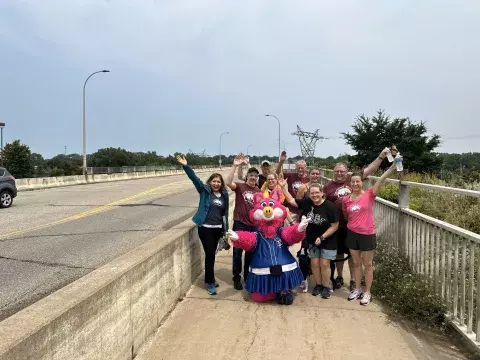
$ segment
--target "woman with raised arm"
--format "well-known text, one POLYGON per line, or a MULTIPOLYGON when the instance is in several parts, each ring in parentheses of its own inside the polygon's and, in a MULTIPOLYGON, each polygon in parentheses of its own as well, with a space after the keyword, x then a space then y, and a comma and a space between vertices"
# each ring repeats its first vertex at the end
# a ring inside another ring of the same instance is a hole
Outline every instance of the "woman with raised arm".
POLYGON ((214 273, 214 269, 216 250, 220 239, 226 232, 228 228, 229 197, 222 175, 218 173, 214 173, 210 176, 205 184, 195 174, 192 168, 187 164, 187 160, 182 155, 176 157, 178 163, 182 165, 184 170, 189 178, 193 183, 200 196, 198 209, 192 220, 198 227, 198 234, 202 244, 205 254, 205 281, 209 295, 215 295, 218 284, 215 280, 214 273))
POLYGON ((319 183, 320 174, 320 170, 317 168, 312 168, 309 173, 309 177, 310 181, 309 182, 302 185, 300 187, 297 192, 296 197, 296 199, 302 199, 309 196, 308 191, 311 185, 315 183, 319 183))
POLYGON ((306 232, 306 241, 308 248, 308 255, 310 259, 312 273, 315 280, 316 284, 312 291, 312 295, 316 296, 320 295, 326 299, 330 298, 332 289, 330 287, 330 264, 331 260, 335 260, 337 252, 336 232, 338 228, 339 220, 339 214, 334 204, 323 198, 323 186, 317 183, 311 184, 308 191, 309 197, 302 199, 294 199, 288 190, 286 180, 278 180, 281 186, 287 202, 293 207, 300 208, 303 215, 310 219, 306 232))
POLYGON ((355 173, 350 176, 352 193, 348 196, 344 196, 342 205, 342 209, 344 216, 347 221, 347 235, 345 243, 346 247, 350 249, 350 253, 352 257, 356 287, 349 295, 348 300, 355 300, 361 298, 360 305, 368 305, 371 301, 371 295, 370 291, 373 280, 373 258, 376 247, 376 230, 374 220, 373 206, 375 199, 388 176, 392 174, 396 166, 394 162, 391 166, 372 187, 365 191, 363 189, 363 179, 361 173, 355 173), (360 288, 362 272, 362 262, 365 269, 365 288, 362 297, 362 292, 360 288))

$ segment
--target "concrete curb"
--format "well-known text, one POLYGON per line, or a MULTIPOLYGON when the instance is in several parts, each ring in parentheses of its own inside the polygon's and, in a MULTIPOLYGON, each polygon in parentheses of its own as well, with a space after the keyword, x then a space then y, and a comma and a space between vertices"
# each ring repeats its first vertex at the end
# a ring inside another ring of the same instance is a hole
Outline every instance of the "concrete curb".
MULTIPOLYGON (((122 181, 155 177, 160 177, 184 174, 183 168, 179 170, 151 171, 145 172, 122 173, 106 174, 101 174, 70 176, 57 177, 35 178, 15 179, 18 192, 60 187, 89 184, 94 183, 101 183, 115 181, 122 181)), ((219 171, 219 168, 207 168, 205 169, 195 169, 196 173, 219 171)))

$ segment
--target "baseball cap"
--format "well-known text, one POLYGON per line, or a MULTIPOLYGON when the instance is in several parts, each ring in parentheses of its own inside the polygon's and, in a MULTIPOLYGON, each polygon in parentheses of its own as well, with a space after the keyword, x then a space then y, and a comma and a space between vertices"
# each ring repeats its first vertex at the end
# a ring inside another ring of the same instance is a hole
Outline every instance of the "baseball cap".
POLYGON ((269 166, 272 164, 267 160, 263 160, 261 164, 262 166, 266 166, 264 165, 269 166))
POLYGON ((257 172, 255 173, 259 174, 259 172, 257 168, 253 167, 252 167, 248 169, 247 174, 254 172, 257 172))

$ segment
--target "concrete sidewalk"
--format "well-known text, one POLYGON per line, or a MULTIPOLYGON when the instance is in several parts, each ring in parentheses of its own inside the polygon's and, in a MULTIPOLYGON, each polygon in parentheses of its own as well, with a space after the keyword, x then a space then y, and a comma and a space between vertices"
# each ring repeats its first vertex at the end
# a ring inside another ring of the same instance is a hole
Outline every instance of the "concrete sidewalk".
POLYGON ((457 349, 442 337, 416 332, 390 320, 376 300, 367 307, 360 306, 359 301, 347 302, 348 289, 344 288, 334 292, 329 300, 299 292, 292 306, 282 306, 275 304, 259 304, 248 301, 248 293, 233 290, 231 278, 231 252, 222 251, 216 261, 216 277, 220 285, 217 296, 209 296, 204 288, 202 275, 149 342, 140 351, 136 360, 156 359, 171 360, 196 359, 257 359, 261 360, 296 359, 339 359, 366 360, 387 359, 391 360, 428 359, 436 360, 451 359, 465 359, 457 349))

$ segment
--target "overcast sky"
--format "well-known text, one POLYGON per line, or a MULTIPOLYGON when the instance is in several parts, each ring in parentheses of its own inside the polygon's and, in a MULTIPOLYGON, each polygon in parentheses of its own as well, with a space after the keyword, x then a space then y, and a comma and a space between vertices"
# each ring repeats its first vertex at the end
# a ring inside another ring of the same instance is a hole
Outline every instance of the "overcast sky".
POLYGON ((480 1, 402 0, 341 1, 181 0, 168 1, 128 0, 0 0, 0 121, 6 122, 4 142, 19 138, 37 152, 49 157, 64 151, 82 153, 82 88, 84 80, 91 72, 107 68, 111 73, 94 75, 87 84, 87 149, 89 153, 103 147, 121 147, 133 151, 154 150, 161 154, 186 151, 218 153, 220 133, 230 131, 223 138, 223 153, 246 152, 248 145, 251 154, 277 154, 278 125, 274 118, 264 118, 265 112, 274 114, 280 119, 282 144, 292 156, 300 153, 298 138, 292 135, 298 125, 309 132, 319 128, 321 135, 334 138, 317 143, 316 156, 338 155, 350 151, 338 133, 348 131, 357 114, 373 115, 377 109, 384 109, 392 116, 408 116, 414 121, 425 121, 430 131, 446 138, 439 151, 452 152, 480 151, 480 128, 477 117, 480 112, 480 1))

